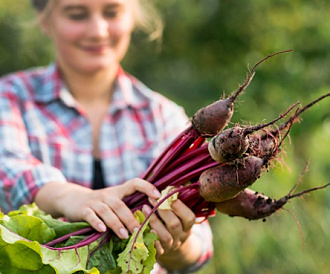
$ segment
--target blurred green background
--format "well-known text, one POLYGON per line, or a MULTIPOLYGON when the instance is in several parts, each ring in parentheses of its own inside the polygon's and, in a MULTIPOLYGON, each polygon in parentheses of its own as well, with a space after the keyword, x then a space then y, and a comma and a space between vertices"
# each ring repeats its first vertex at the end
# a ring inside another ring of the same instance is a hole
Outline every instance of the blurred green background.
MULTIPOLYGON (((294 53, 288 53, 274 57, 260 66, 251 84, 236 105, 232 123, 255 124, 272 119, 298 100, 304 105, 330 90, 330 0, 280 0, 274 1, 250 0, 164 0, 157 3, 166 25, 162 44, 152 43, 139 34, 133 37, 133 44, 123 64, 124 68, 149 86, 172 99, 185 108, 190 117, 199 108, 221 97, 224 91, 228 94, 237 88, 239 83, 243 83, 248 68, 270 53, 294 48, 294 53)), ((302 236, 293 217, 286 211, 282 210, 264 222, 232 218, 219 214, 210 220, 214 234, 215 255, 213 259, 201 273, 329 273, 330 265, 330 188, 291 201, 286 208, 294 214, 300 224, 302 236)), ((295 124, 286 143, 284 157, 286 165, 277 164, 256 183, 252 188, 275 198, 283 197, 297 180, 307 161, 310 161, 309 171, 304 177, 301 189, 322 185, 330 181, 330 98, 327 98, 302 116, 302 124, 295 124)), ((0 0, 0 75, 32 66, 48 64, 52 59, 52 49, 47 38, 42 36, 34 22, 34 16, 27 0, 0 0)))

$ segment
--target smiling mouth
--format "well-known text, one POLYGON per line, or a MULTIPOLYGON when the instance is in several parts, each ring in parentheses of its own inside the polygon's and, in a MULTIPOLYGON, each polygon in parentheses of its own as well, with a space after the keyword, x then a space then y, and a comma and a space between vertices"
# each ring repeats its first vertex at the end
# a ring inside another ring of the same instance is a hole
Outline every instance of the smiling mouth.
POLYGON ((99 54, 103 53, 107 50, 108 46, 109 45, 95 45, 91 46, 83 46, 81 47, 84 51, 95 54, 99 54))

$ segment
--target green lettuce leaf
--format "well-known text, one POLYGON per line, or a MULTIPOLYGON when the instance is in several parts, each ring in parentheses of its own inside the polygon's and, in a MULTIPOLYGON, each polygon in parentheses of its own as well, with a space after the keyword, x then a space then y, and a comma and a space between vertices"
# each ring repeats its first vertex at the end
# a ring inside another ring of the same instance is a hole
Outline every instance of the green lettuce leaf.
POLYGON ((40 243, 44 244, 54 239, 56 236, 54 229, 48 227, 42 220, 38 218, 33 216, 21 215, 15 215, 12 217, 2 218, 4 219, 0 220, 0 224, 7 228, 11 231, 29 240, 33 241, 37 241, 40 243))
POLYGON ((38 273, 74 273, 80 271, 83 273, 90 273, 95 274, 100 272, 95 268, 88 270, 86 268, 86 264, 91 246, 82 247, 77 249, 60 251, 50 249, 42 246, 37 241, 29 241, 12 232, 0 224, 0 268, 2 273, 8 273, 12 274, 37 272, 38 273))
POLYGON ((106 271, 115 269, 117 267, 116 260, 115 260, 112 248, 112 241, 109 242, 104 244, 94 252, 89 261, 88 266, 90 267, 92 266, 97 268, 101 273, 105 273, 106 271))
POLYGON ((57 238, 73 232, 91 226, 86 222, 67 222, 60 219, 56 219, 54 218, 50 215, 45 213, 41 210, 39 209, 35 203, 31 203, 33 204, 26 205, 22 205, 18 210, 9 212, 8 215, 10 217, 26 215, 27 216, 33 216, 38 218, 42 220, 48 227, 53 229, 55 233, 55 237, 53 238, 57 238))
MULTIPOLYGON (((128 269, 127 265, 129 250, 133 246, 133 255, 130 260, 130 265, 131 273, 150 273, 156 261, 156 250, 154 247, 154 243, 157 238, 155 234, 150 232, 150 228, 147 222, 141 229, 136 242, 133 241, 137 231, 127 240, 122 240, 113 234, 109 242, 104 242, 102 237, 87 246, 66 250, 55 250, 49 247, 42 245, 52 240, 66 234, 89 226, 86 222, 70 223, 62 220, 54 219, 49 215, 40 210, 34 203, 30 205, 22 206, 19 210, 13 211, 6 215, 0 212, 0 274, 21 274, 34 272, 39 273, 88 273, 95 274, 99 273, 112 274, 126 273, 128 269)), ((76 244, 87 236, 71 236, 66 242, 55 245, 58 247, 69 246, 76 244)), ((145 218, 141 211, 137 211, 134 215, 141 224, 145 218)))
MULTIPOLYGON (((121 269, 122 273, 149 273, 153 268, 156 261, 155 257, 156 255, 156 250, 154 247, 154 243, 158 238, 156 234, 150 232, 150 228, 148 225, 149 219, 142 227, 140 230, 136 230, 132 235, 124 251, 120 253, 118 259, 117 258, 118 265, 121 269)), ((136 211, 134 215, 141 225, 145 218, 144 214, 140 211, 136 211)))

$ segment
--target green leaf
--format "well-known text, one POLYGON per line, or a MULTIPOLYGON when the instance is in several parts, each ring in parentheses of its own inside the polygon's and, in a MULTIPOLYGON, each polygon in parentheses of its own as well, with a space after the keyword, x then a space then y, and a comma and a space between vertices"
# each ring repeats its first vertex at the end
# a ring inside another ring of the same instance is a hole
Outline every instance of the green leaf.
POLYGON ((40 250, 40 245, 36 242, 29 242, 25 240, 21 240, 21 237, 11 232, 2 226, 0 225, 0 268, 3 273, 25 273, 35 271, 41 271, 37 273, 55 273, 54 269, 48 265, 44 265, 39 254, 40 250), (27 264, 27 258, 29 259, 27 264))
POLYGON ((67 222, 60 219, 56 219, 51 216, 52 215, 47 214, 38 208, 36 204, 32 203, 27 205, 22 205, 18 210, 9 212, 8 215, 10 217, 26 215, 27 216, 34 216, 41 219, 48 227, 54 229, 56 236, 53 238, 57 238, 70 233, 91 226, 86 222, 67 222))
MULTIPOLYGON (((120 253, 117 260, 118 264, 122 271, 122 273, 149 273, 153 268, 156 261, 155 257, 156 251, 154 247, 154 243, 158 238, 155 234, 150 232, 150 229, 148 225, 149 219, 140 229, 135 231, 132 235, 124 251, 120 253)), ((134 215, 140 222, 140 223, 144 221, 145 217, 141 211, 136 211, 134 215)))
POLYGON ((37 216, 44 221, 47 225, 53 229, 54 229, 56 236, 56 238, 66 235, 84 228, 90 227, 90 225, 86 222, 68 222, 61 220, 52 218, 51 215, 35 215, 37 216))
POLYGON ((55 231, 47 226, 42 220, 38 218, 33 216, 21 215, 14 215, 13 217, 3 218, 0 222, 3 226, 7 228, 11 231, 29 240, 33 241, 37 241, 43 244, 48 242, 52 240, 56 237, 55 231))
POLYGON ((149 251, 148 257, 146 259, 143 263, 144 268, 142 273, 143 273, 147 274, 151 272, 156 262, 156 248, 154 247, 154 243, 158 238, 158 236, 154 233, 148 233, 144 236, 144 240, 147 247, 149 251))
POLYGON ((78 235, 80 236, 71 236, 67 241, 56 244, 55 247, 57 247, 57 248, 70 246, 78 244, 78 243, 86 238, 86 236, 82 235, 78 235))
POLYGON ((37 206, 35 203, 31 203, 33 204, 22 205, 18 210, 11 211, 7 214, 10 218, 11 217, 18 215, 24 215, 35 216, 35 214, 42 212, 37 206))
POLYGON ((105 273, 106 271, 115 269, 117 265, 114 257, 110 248, 110 244, 109 242, 104 244, 94 252, 92 256, 89 260, 88 265, 90 267, 92 266, 97 268, 101 273, 105 273))
MULTIPOLYGON (((141 229, 137 236, 137 230, 129 240, 122 240, 114 235, 108 243, 100 244, 102 238, 94 242, 89 245, 74 249, 64 250, 57 250, 41 245, 52 240, 60 234, 68 231, 72 231, 89 226, 87 223, 82 222, 73 224, 55 219, 37 208, 36 204, 22 206, 19 210, 13 211, 6 215, 0 212, 0 273, 21 274, 34 272, 41 273, 89 273, 96 274, 101 272, 110 274, 127 273, 129 268, 131 273, 150 273, 156 261, 156 250, 154 247, 154 243, 157 237, 154 233, 150 233, 150 228, 147 221, 141 229), (129 256, 131 247, 133 251, 130 259, 129 256), (137 238, 134 242, 135 235, 137 238)), ((81 241, 85 236, 72 236, 64 243, 58 244, 57 247, 61 247, 75 244, 81 241)), ((144 214, 140 211, 133 213, 140 224, 145 220, 144 214)))
MULTIPOLYGON (((172 210, 171 206, 174 201, 178 199, 178 193, 175 193, 166 199, 158 208, 158 209, 167 210, 172 210)), ((167 186, 161 193, 161 197, 157 200, 160 201, 162 199, 172 191, 174 191, 176 188, 172 186, 167 186)))
POLYGON ((81 270, 84 273, 91 273, 95 274, 100 272, 95 267, 90 270, 86 269, 86 266, 89 255, 96 247, 98 243, 76 249, 59 251, 57 250, 52 250, 46 247, 42 246, 36 241, 29 241, 14 233, 2 225, 0 225, 0 268, 3 273, 14 273, 12 274, 30 273, 34 271, 40 273, 74 273, 81 270))
POLYGON ((145 219, 145 216, 142 211, 138 210, 134 212, 134 216, 141 225, 142 223, 145 219))

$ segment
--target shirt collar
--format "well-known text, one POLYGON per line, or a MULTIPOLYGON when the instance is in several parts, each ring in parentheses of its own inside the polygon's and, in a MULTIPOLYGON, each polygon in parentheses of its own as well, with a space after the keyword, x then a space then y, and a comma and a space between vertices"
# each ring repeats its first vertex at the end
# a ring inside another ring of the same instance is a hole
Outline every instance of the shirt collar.
MULTIPOLYGON (((128 74, 120 67, 117 74, 113 96, 110 111, 113 112, 129 107, 136 109, 144 108, 148 105, 150 96, 149 89, 138 80, 132 76, 128 74)), ((60 99, 69 106, 77 106, 76 102, 63 81, 58 66, 54 63, 46 68, 42 78, 40 80, 40 84, 35 91, 35 98, 37 102, 48 103, 54 100, 60 99)))
POLYGON ((148 88, 142 84, 142 83, 132 76, 124 72, 124 71, 121 67, 118 71, 113 96, 111 110, 112 112, 129 107, 134 109, 138 109, 146 107, 149 103, 149 95, 147 93, 148 88))
POLYGON ((47 67, 46 68, 39 80, 39 82, 35 89, 35 100, 38 102, 47 103, 54 100, 58 99, 60 96, 62 86, 63 86, 59 71, 56 65, 57 64, 52 64, 47 67))

